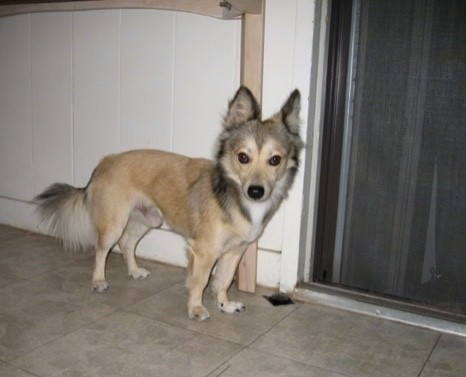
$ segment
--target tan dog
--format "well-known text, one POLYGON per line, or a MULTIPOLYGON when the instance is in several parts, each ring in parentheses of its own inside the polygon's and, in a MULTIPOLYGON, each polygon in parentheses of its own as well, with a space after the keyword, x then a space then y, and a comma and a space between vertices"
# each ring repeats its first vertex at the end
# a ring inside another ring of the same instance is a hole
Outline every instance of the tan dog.
POLYGON ((38 209, 51 234, 61 239, 66 247, 75 249, 94 247, 96 256, 92 284, 93 291, 104 292, 109 287, 105 279, 105 266, 107 255, 114 245, 118 244, 127 263, 129 275, 136 279, 144 278, 150 273, 137 265, 135 259, 135 249, 138 242, 150 229, 160 227, 164 221, 174 231, 182 235, 188 241, 189 263, 187 285, 189 291, 188 308, 189 317, 203 320, 210 317, 202 302, 203 292, 208 282, 213 266, 218 265, 212 285, 220 311, 231 313, 241 311, 244 307, 243 303, 228 301, 227 292, 240 259, 248 245, 257 240, 286 195, 297 171, 299 154, 303 144, 299 136, 300 93, 295 89, 278 114, 265 121, 260 121, 260 108, 250 91, 242 86, 231 101, 223 123, 224 129, 219 138, 215 161, 189 158, 172 153, 153 150, 135 150, 105 157, 95 169, 87 186, 83 188, 75 188, 66 184, 54 184, 37 197, 38 209))

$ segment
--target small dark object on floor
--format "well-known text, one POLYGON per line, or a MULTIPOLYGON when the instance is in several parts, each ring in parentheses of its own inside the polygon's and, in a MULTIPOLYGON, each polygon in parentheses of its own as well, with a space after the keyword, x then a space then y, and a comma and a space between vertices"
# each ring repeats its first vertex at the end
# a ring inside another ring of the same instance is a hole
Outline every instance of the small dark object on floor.
POLYGON ((276 306, 294 304, 294 303, 289 296, 283 293, 276 293, 270 296, 262 296, 266 299, 274 306, 276 306))

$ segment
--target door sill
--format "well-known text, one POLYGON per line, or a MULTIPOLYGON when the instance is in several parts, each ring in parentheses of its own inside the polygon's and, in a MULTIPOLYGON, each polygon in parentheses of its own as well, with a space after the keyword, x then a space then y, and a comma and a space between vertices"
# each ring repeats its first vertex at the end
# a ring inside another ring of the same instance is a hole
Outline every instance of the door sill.
POLYGON ((304 302, 318 304, 384 319, 442 332, 466 337, 466 318, 462 316, 433 310, 429 310, 419 305, 401 302, 391 299, 376 297, 365 293, 355 292, 340 288, 332 287, 316 283, 306 283, 298 286, 293 293, 293 299, 304 302))

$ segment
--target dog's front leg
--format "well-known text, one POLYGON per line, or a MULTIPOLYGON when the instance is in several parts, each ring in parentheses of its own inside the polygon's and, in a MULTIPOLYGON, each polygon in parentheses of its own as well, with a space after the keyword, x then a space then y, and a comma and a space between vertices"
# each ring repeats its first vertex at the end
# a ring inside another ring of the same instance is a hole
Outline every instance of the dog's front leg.
POLYGON ((236 248, 226 253, 219 259, 212 285, 213 292, 216 298, 218 308, 223 312, 230 313, 237 313, 245 310, 245 307, 243 303, 234 301, 229 301, 227 292, 231 284, 236 270, 240 260, 246 248, 243 245, 242 247, 236 248))
POLYGON ((208 282, 212 268, 217 258, 212 253, 200 251, 198 250, 212 250, 210 249, 199 249, 192 247, 190 255, 190 259, 188 269, 188 273, 187 286, 189 294, 188 303, 188 314, 191 319, 204 320, 210 318, 210 315, 208 311, 202 303, 203 292, 208 282))

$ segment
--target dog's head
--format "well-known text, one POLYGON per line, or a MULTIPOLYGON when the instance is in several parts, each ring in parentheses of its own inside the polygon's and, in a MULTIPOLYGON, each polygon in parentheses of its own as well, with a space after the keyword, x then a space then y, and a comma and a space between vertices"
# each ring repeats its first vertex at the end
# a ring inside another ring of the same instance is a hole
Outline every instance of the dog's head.
POLYGON ((269 119, 262 121, 260 107, 249 89, 241 87, 231 101, 223 123, 224 129, 219 138, 217 156, 217 162, 220 166, 226 178, 236 184, 244 201, 263 202, 275 197, 279 203, 287 193, 299 165, 299 154, 303 144, 299 134, 299 124, 300 94, 298 90, 293 91, 279 112, 269 119))

